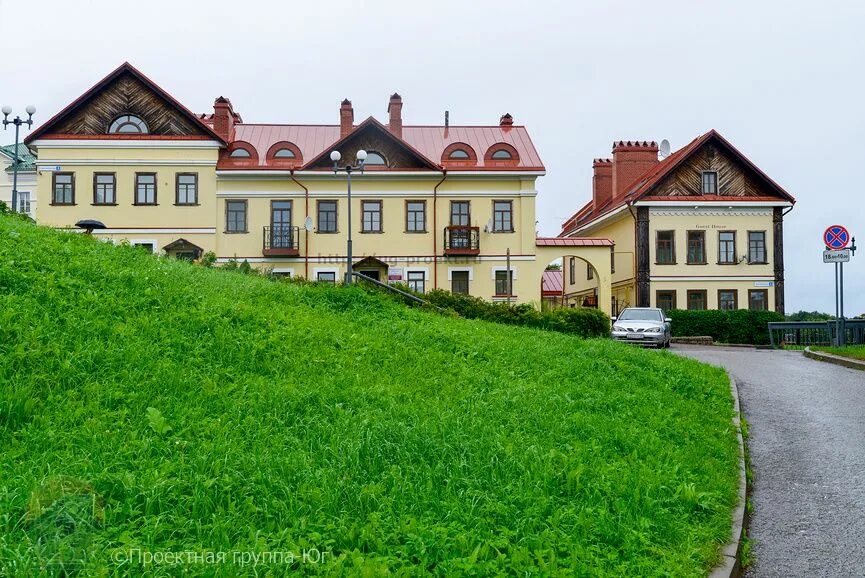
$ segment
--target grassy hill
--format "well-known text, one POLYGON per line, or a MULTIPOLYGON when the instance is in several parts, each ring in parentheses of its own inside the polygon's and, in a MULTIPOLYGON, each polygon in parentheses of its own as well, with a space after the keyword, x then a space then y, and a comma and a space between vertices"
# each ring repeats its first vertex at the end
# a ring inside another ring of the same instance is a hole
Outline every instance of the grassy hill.
POLYGON ((605 340, 584 340, 560 334, 462 320, 406 308, 356 288, 300 286, 156 258, 132 247, 117 247, 80 235, 60 233, 0 216, 0 575, 236 575, 253 571, 278 576, 292 569, 326 574, 548 574, 563 571, 596 575, 704 575, 728 535, 731 509, 736 497, 736 451, 727 378, 721 371, 661 352, 630 349, 605 340))

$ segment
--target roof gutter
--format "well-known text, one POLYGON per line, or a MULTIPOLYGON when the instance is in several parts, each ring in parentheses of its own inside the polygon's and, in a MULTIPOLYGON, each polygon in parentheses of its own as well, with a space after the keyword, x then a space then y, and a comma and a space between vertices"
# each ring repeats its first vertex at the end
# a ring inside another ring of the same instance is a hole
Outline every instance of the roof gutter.
MULTIPOLYGON (((309 231, 305 226, 305 240, 304 263, 304 278, 309 279, 309 231)), ((309 218, 309 192, 308 188, 296 179, 294 175, 294 169, 291 169, 289 175, 292 181, 294 182, 304 190, 305 198, 305 210, 306 218, 309 218)))
POLYGON ((437 188, 443 183, 447 177, 447 169, 442 168, 442 179, 434 186, 433 193, 433 274, 433 288, 438 289, 437 280, 437 259, 438 255, 437 234, 437 188))

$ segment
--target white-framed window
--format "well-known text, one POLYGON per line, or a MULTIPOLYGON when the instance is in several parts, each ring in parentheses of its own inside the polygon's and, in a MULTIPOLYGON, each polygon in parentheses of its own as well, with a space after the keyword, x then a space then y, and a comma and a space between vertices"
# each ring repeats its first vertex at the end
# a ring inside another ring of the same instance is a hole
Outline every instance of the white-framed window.
POLYGON ((493 267, 491 270, 492 279, 495 283, 495 296, 513 296, 515 292, 514 282, 517 278, 517 268, 511 265, 509 274, 508 267, 493 267))
POLYGON ((294 276, 294 269, 285 267, 275 267, 270 271, 273 276, 293 278, 294 276))
POLYGON ((338 268, 317 268, 319 267, 313 269, 313 279, 319 282, 336 283, 338 276, 338 268))
POLYGON ((418 268, 414 269, 406 269, 406 281, 408 286, 414 291, 421 293, 425 293, 425 284, 427 276, 427 270, 424 268, 418 268))
POLYGON ((17 191, 18 199, 18 212, 30 215, 31 211, 31 193, 28 191, 17 191))
POLYGON ((131 246, 138 247, 145 249, 152 253, 158 253, 158 247, 157 240, 153 239, 130 239, 129 241, 131 246))

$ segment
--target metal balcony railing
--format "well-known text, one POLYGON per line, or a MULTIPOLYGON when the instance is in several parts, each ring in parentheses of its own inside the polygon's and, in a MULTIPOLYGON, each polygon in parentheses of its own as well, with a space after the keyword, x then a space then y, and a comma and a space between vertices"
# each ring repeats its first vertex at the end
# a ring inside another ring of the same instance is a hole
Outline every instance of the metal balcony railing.
POLYGON ((478 255, 480 251, 479 242, 480 239, 479 228, 470 226, 452 226, 445 227, 444 232, 444 255, 478 255))
POLYGON ((295 256, 299 255, 299 227, 286 225, 274 225, 263 227, 263 256, 295 256))

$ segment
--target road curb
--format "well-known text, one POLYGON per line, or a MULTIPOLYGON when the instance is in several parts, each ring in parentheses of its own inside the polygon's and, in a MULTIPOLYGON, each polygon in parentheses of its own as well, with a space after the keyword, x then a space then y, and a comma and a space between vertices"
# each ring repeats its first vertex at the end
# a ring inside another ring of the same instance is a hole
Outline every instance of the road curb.
POLYGON ((742 575, 742 570, 740 558, 740 551, 742 540, 747 523, 746 513, 747 485, 744 444, 741 427, 741 415, 737 383, 733 377, 729 375, 731 391, 734 402, 734 413, 732 421, 735 426, 739 449, 739 476, 738 503, 732 514, 732 525, 730 539, 722 551, 722 561, 711 571, 710 578, 719 578, 738 577, 742 575))
POLYGON ((807 346, 804 351, 804 355, 809 358, 834 364, 853 369, 865 371, 865 362, 862 362, 848 358, 824 352, 813 351, 807 346))

